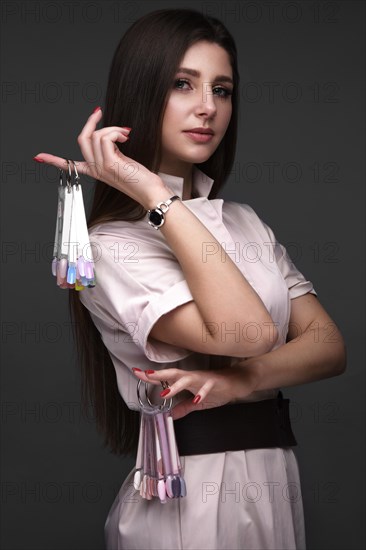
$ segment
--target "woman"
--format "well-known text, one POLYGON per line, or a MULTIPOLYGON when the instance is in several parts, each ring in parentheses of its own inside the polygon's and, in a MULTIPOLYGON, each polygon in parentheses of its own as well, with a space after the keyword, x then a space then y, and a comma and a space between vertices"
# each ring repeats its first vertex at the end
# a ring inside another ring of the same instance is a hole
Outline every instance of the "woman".
MULTIPOLYGON (((282 435, 273 434, 265 422, 260 429, 250 429, 248 411, 255 411, 253 418, 279 395, 279 389, 342 374, 347 360, 342 335, 317 299, 313 286, 294 266, 273 233, 249 206, 216 198, 230 171, 235 156, 239 80, 235 42, 221 22, 192 10, 155 10, 134 23, 122 38, 113 57, 104 109, 94 110, 77 139, 86 162, 77 162, 78 171, 98 179, 88 225, 95 252, 96 287, 69 293, 85 385, 94 404, 98 424, 113 452, 124 453, 135 450, 138 426, 137 379, 152 383, 152 399, 159 400, 162 380, 170 384, 163 394, 173 398, 173 413, 188 496, 161 504, 158 499, 145 500, 132 488, 133 469, 126 478, 110 510, 105 526, 107 549, 275 549, 305 548, 305 532, 298 465, 291 446, 296 445, 288 420, 281 425, 282 435), (169 201, 164 214, 155 210, 159 202, 169 201)), ((37 159, 67 170, 66 160, 43 152, 37 159)))

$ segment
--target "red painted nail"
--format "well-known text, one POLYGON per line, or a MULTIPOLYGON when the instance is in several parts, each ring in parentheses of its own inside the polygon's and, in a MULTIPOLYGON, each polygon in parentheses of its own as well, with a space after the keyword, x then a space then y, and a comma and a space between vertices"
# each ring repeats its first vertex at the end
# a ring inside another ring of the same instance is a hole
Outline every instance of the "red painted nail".
POLYGON ((156 372, 154 370, 148 369, 150 370, 146 370, 145 373, 146 374, 153 374, 156 372))
POLYGON ((170 391, 170 388, 163 390, 160 394, 161 397, 165 397, 170 391))
POLYGON ((37 157, 33 157, 33 161, 34 160, 38 162, 43 163, 46 162, 42 159, 37 157))
POLYGON ((195 396, 193 400, 193 403, 196 404, 200 401, 201 397, 199 394, 195 396))
POLYGON ((93 114, 102 109, 101 108, 99 105, 98 107, 97 107, 93 110, 93 114))
POLYGON ((133 371, 137 371, 142 372, 142 369, 137 368, 133 367, 132 369, 133 371))

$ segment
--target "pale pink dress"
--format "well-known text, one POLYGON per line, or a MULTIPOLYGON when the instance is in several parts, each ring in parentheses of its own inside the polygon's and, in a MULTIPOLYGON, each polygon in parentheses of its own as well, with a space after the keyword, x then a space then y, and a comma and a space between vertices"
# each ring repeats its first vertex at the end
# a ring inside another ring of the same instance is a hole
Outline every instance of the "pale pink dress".
MULTIPOLYGON (((305 531, 300 479, 297 460, 292 448, 267 448, 181 457, 188 496, 161 504, 158 498, 148 501, 132 488, 133 470, 129 473, 112 505, 105 523, 106 549, 224 550, 305 549, 305 531)), ((236 362, 238 358, 223 358, 193 352, 149 338, 149 330, 162 315, 193 299, 178 262, 161 232, 153 229, 145 218, 136 222, 118 221, 101 224, 90 229, 90 238, 93 245, 97 283, 94 289, 86 289, 79 293, 81 301, 88 309, 111 356, 115 368, 120 394, 131 409, 138 409, 136 390, 137 379, 131 372, 132 367, 157 369, 173 367, 189 370, 208 369, 219 361, 236 362)), ((205 225, 223 247, 261 298, 277 327, 279 336, 272 349, 285 345, 292 299, 310 292, 316 295, 313 285, 297 269, 272 231, 247 204, 207 198, 214 182, 197 167, 193 169, 193 191, 200 196, 183 202, 205 225)), ((172 191, 182 197, 183 178, 158 172, 160 176, 172 191)), ((280 388, 253 393, 246 401, 268 399, 276 396, 280 388)), ((191 394, 183 392, 174 399, 174 404, 191 394)), ((159 398, 160 387, 155 385, 153 397, 159 398)), ((213 252, 209 244, 203 254, 213 252)))

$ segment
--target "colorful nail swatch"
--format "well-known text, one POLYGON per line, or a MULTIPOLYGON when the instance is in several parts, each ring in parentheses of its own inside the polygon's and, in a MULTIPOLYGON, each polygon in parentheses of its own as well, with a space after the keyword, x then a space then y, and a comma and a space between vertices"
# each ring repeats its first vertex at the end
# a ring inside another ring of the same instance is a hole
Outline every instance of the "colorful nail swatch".
POLYGON ((161 503, 166 503, 168 499, 183 497, 187 494, 186 485, 182 473, 182 468, 176 442, 171 407, 167 410, 152 405, 141 407, 140 422, 140 430, 134 477, 134 489, 140 493, 141 497, 150 500, 154 497, 159 498, 161 503))
POLYGON ((81 185, 78 181, 79 177, 75 168, 75 180, 73 185, 71 181, 71 169, 64 185, 63 179, 64 171, 60 168, 60 183, 58 187, 58 198, 55 237, 52 264, 52 274, 56 277, 57 285, 61 288, 71 288, 78 291, 96 286, 96 278, 92 250, 90 244, 81 185))

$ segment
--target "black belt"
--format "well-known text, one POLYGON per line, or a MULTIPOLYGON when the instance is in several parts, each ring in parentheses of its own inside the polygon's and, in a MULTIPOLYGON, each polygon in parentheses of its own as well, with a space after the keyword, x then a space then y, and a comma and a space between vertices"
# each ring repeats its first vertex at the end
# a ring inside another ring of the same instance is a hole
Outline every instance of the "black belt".
POLYGON ((281 390, 276 398, 253 402, 232 403, 215 408, 199 410, 188 414, 180 419, 174 420, 174 427, 178 449, 181 456, 214 453, 259 448, 297 446, 297 442, 292 431, 289 413, 289 399, 284 399, 281 390))

